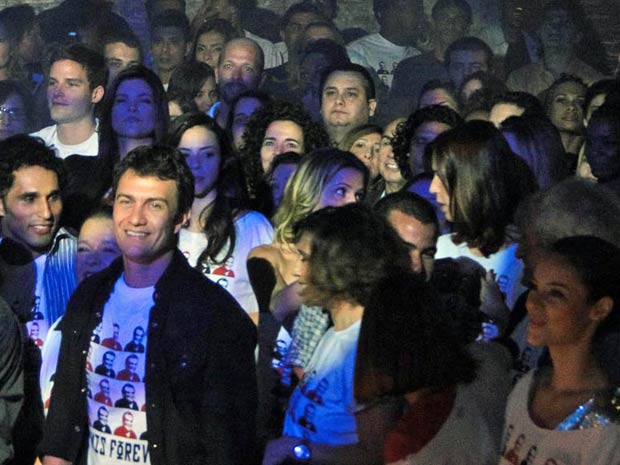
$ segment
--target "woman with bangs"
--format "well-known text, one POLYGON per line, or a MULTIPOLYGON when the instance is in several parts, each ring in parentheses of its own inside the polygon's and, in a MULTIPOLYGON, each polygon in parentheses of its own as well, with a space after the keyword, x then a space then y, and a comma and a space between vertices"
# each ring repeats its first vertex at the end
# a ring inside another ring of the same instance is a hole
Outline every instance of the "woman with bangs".
POLYGON ((523 265, 516 255, 515 231, 512 225, 514 211, 524 196, 536 190, 533 175, 523 160, 514 154, 501 134, 492 124, 482 121, 471 121, 438 136, 433 143, 432 164, 434 175, 429 191, 434 194, 442 212, 452 225, 452 233, 443 235, 438 239, 436 259, 466 257, 480 264, 487 272, 487 279, 494 279, 506 297, 506 302, 510 308, 523 290, 519 282, 523 265))

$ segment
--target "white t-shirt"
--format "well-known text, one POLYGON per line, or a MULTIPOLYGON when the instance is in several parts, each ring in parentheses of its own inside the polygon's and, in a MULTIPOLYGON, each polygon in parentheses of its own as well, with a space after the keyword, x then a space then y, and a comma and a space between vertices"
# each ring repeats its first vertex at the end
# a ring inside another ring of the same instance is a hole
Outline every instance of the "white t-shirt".
POLYGON ((480 264, 486 271, 493 270, 496 275, 496 281, 502 293, 504 293, 508 307, 512 309, 517 299, 526 289, 520 282, 523 270, 523 262, 515 256, 517 244, 513 244, 487 257, 475 255, 470 251, 466 243, 462 243, 457 245, 451 240, 451 234, 446 234, 439 237, 437 243, 437 248, 436 259, 466 257, 480 264))
POLYGON ((282 53, 282 49, 287 49, 283 42, 279 42, 275 44, 267 39, 261 37, 252 33, 248 30, 244 30, 245 37, 254 41, 260 46, 263 51, 265 61, 264 65, 264 69, 268 69, 276 67, 282 64, 286 61, 282 53))
POLYGON ((546 429, 538 427, 532 420, 528 411, 528 406, 530 402, 531 389, 534 383, 536 370, 531 370, 516 385, 509 398, 507 407, 502 448, 502 455, 499 461, 499 465, 620 465, 620 425, 612 424, 607 426, 565 431, 546 429))
POLYGON ((63 144, 58 138, 57 129, 57 125, 53 125, 42 129, 39 131, 31 134, 31 136, 42 138, 47 146, 53 148, 59 158, 64 159, 71 155, 76 154, 84 156, 97 156, 99 148, 98 141, 98 134, 96 131, 86 140, 80 144, 70 145, 63 144))
POLYGON ((361 324, 361 320, 343 330, 335 331, 333 327, 328 330, 319 343, 307 367, 304 377, 291 396, 285 418, 283 434, 287 436, 303 438, 318 444, 341 445, 354 444, 358 442, 355 419, 356 404, 353 395, 353 381, 357 344, 361 324))
POLYGON ((34 297, 34 305, 32 311, 32 320, 27 322, 26 325, 29 336, 39 348, 43 348, 49 328, 48 325, 48 318, 47 309, 45 301, 44 283, 44 275, 47 256, 44 254, 39 256, 34 260, 36 271, 36 277, 34 297))
MULTIPOLYGON (((258 312, 258 305, 250 283, 246 265, 248 254, 254 247, 271 243, 273 238, 273 228, 267 219, 260 212, 250 211, 238 218, 235 222, 236 239, 233 254, 226 262, 219 264, 209 260, 206 267, 201 270, 209 279, 225 288, 237 301, 247 313, 258 312)), ((208 244, 208 239, 204 233, 191 232, 183 228, 180 233, 178 247, 186 257, 190 265, 195 267, 199 257, 208 244)), ((226 245, 218 255, 218 262, 225 257, 228 247, 226 245)))
POLYGON ((89 392, 88 403, 88 413, 90 429, 88 460, 88 465, 125 465, 129 463, 144 465, 151 464, 148 451, 144 380, 148 322, 150 311, 154 304, 153 298, 154 286, 143 288, 132 288, 126 285, 123 274, 117 281, 104 309, 101 323, 94 331, 88 353, 86 371, 89 392))
POLYGON ((373 33, 351 42, 347 47, 347 52, 352 62, 359 64, 367 68, 375 71, 382 82, 389 87, 391 87, 394 71, 399 62, 404 59, 413 56, 419 55, 420 51, 414 47, 406 47, 397 45, 387 40, 380 33, 373 33))

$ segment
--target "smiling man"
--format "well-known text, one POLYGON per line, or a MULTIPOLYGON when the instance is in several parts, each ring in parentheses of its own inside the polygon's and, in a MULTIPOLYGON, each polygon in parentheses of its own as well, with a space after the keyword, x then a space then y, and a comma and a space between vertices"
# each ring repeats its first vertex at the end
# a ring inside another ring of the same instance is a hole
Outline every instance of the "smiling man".
POLYGON ((56 124, 47 127, 31 135, 42 138, 48 146, 52 147, 58 157, 64 159, 73 154, 88 156, 96 156, 98 152, 98 135, 96 131, 97 126, 94 115, 95 106, 103 98, 107 75, 107 70, 102 56, 80 44, 75 44, 62 49, 54 59, 49 72, 47 99, 51 117, 56 124))
POLYGON ((176 246, 179 230, 189 220, 194 190, 193 175, 178 151, 170 147, 146 146, 131 151, 115 168, 113 187, 114 197, 113 217, 115 234, 122 256, 107 269, 84 280, 76 291, 63 320, 63 331, 76 337, 63 338, 42 450, 44 465, 76 463, 85 456, 89 465, 118 463, 102 443, 144 451, 133 463, 158 465, 165 464, 216 463, 244 464, 250 461, 253 450, 236 444, 252 444, 256 403, 254 356, 256 333, 252 322, 229 294, 189 265, 176 246), (132 376, 129 383, 108 376, 110 385, 128 401, 119 400, 109 409, 110 417, 127 419, 127 408, 132 409, 131 432, 120 446, 118 438, 89 426, 96 421, 100 403, 87 397, 83 382, 95 385, 105 376, 88 371, 86 360, 88 351, 96 361, 110 350, 92 338, 100 323, 104 334, 113 333, 115 323, 125 351, 118 350, 114 368, 121 359, 132 376), (127 346, 138 327, 147 329, 140 342, 144 347, 144 354, 130 351, 127 346))
POLYGON ((321 78, 321 116, 326 130, 333 141, 338 144, 349 131, 357 127, 368 123, 370 117, 374 115, 376 107, 374 84, 370 75, 364 67, 354 64, 347 64, 327 69, 321 78))
POLYGON ((60 192, 64 182, 64 164, 40 141, 28 136, 13 136, 0 143, 0 222, 2 233, 0 248, 0 296, 9 302, 23 327, 23 333, 33 336, 24 340, 24 361, 26 385, 25 408, 13 436, 17 463, 33 463, 35 450, 41 437, 43 418, 43 407, 39 387, 39 374, 41 359, 40 348, 49 328, 64 312, 66 304, 76 285, 74 267, 77 239, 59 226, 62 204, 60 192))

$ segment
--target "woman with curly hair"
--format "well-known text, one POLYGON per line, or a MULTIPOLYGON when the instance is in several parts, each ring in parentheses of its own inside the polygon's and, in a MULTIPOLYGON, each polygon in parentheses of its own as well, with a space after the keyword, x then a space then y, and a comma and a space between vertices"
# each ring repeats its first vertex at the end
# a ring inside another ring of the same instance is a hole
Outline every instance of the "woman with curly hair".
MULTIPOLYGON (((273 158, 280 153, 287 152, 308 153, 318 148, 329 146, 329 137, 321 125, 312 121, 309 115, 299 106, 288 102, 275 101, 255 111, 248 122, 244 135, 244 142, 240 150, 241 159, 246 177, 250 198, 258 205, 262 205, 268 192, 265 186, 265 175, 269 170, 273 158)), ((265 211, 264 205, 260 210, 265 211)))
POLYGON ((258 306, 249 281, 246 264, 248 254, 254 247, 271 242, 273 230, 268 220, 258 212, 248 211, 244 185, 239 172, 238 161, 233 152, 225 132, 208 116, 196 113, 184 115, 176 119, 172 126, 168 140, 169 144, 178 148, 184 156, 195 178, 195 190, 191 217, 188 227, 181 229, 178 246, 190 263, 213 281, 226 288, 248 314, 257 316, 258 306))
POLYGON ((426 146, 440 134, 464 122, 457 112, 444 105, 434 105, 417 110, 409 116, 405 123, 397 128, 392 142, 394 157, 404 177, 409 180, 421 173, 432 171, 429 157, 425 156, 426 146))

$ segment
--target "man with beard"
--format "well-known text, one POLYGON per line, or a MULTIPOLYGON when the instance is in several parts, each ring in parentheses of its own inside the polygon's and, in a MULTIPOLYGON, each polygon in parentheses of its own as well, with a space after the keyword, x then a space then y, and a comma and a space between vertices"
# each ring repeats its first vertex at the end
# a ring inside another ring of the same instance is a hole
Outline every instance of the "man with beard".
POLYGON ((241 93, 250 90, 257 90, 262 81, 264 65, 264 55, 259 45, 251 39, 239 38, 230 41, 226 44, 219 58, 218 66, 215 71, 217 84, 220 100, 212 106, 208 114, 213 117, 221 128, 225 128, 232 101, 241 93))

